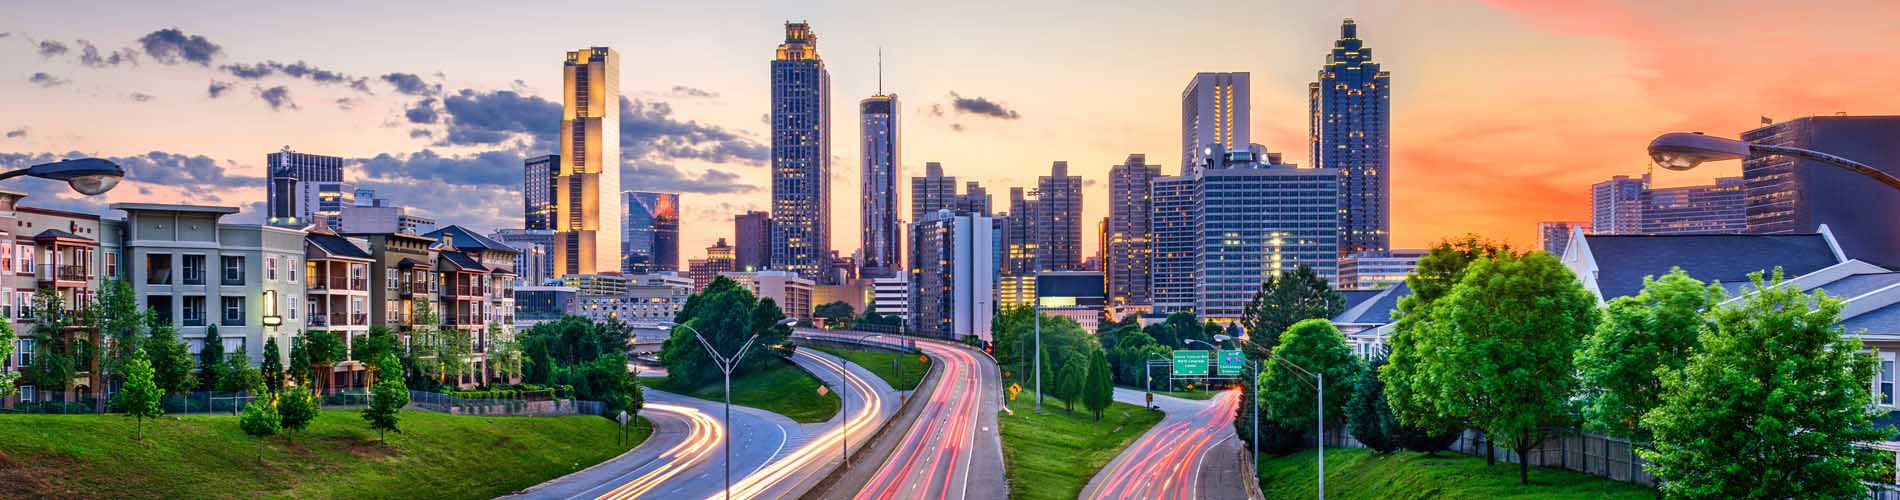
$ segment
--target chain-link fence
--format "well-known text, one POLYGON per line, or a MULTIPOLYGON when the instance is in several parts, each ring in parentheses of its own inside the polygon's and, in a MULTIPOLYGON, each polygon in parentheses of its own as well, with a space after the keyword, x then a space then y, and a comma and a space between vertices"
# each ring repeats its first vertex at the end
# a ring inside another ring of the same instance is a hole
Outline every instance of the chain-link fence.
MULTIPOLYGON (((406 409, 463 415, 530 416, 602 415, 606 410, 604 402, 571 400, 464 399, 438 393, 411 390, 410 395, 411 403, 406 409)), ((215 414, 238 415, 246 405, 257 398, 249 392, 228 392, 196 391, 185 394, 169 394, 162 397, 160 403, 165 413, 172 415, 215 414)), ((115 411, 110 402, 113 395, 89 396, 67 401, 16 402, 9 408, 0 408, 0 413, 75 414, 109 413, 115 411)), ((317 390, 315 395, 321 408, 342 410, 362 408, 369 405, 372 395, 363 388, 336 388, 317 390)))

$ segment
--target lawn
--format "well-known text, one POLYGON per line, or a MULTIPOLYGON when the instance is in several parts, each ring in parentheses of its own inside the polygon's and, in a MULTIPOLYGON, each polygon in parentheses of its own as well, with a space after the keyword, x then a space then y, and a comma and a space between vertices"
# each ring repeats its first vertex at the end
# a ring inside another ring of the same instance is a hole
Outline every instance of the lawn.
POLYGON ((1005 414, 998 416, 1011 497, 1021 499, 1075 499, 1094 475, 1125 448, 1162 419, 1163 414, 1125 403, 1115 403, 1105 411, 1103 419, 1097 423, 1079 404, 1072 415, 1064 411, 1060 400, 1045 397, 1043 415, 1034 414, 1034 395, 1026 392, 1008 405, 1015 415, 1005 414))
POLYGON ((884 380, 894 388, 901 391, 913 390, 921 381, 929 368, 928 364, 919 362, 920 354, 902 354, 845 350, 825 347, 815 347, 820 351, 845 358, 865 368, 884 380))
MULTIPOLYGON (((1163 395, 1182 399, 1197 400, 1209 400, 1221 393, 1226 389, 1182 391, 1172 391, 1161 389, 1165 384, 1156 387, 1152 392, 1157 395, 1163 395)), ((1117 386, 1140 391, 1144 389, 1139 386, 1117 386)))
MULTIPOLYGON (((822 397, 816 391, 822 384, 818 379, 789 361, 775 361, 768 369, 755 373, 736 374, 732 381, 732 404, 762 409, 783 415, 801 423, 826 422, 840 410, 841 402, 837 393, 828 390, 822 397)), ((643 385, 678 394, 713 401, 724 401, 724 379, 697 387, 674 383, 667 378, 644 377, 639 380, 643 385)))
POLYGON ((601 417, 475 417, 413 411, 402 412, 402 433, 391 433, 385 446, 355 411, 324 411, 291 445, 282 435, 267 439, 260 455, 259 440, 244 434, 233 416, 166 417, 145 423, 143 442, 132 441, 134 420, 120 415, 0 415, 0 498, 492 498, 585 468, 618 455, 646 438, 651 425, 630 426, 632 442, 615 446, 616 424, 601 417))
MULTIPOLYGON (((1487 467, 1484 458, 1441 451, 1436 457, 1408 451, 1382 457, 1367 449, 1342 448, 1326 450, 1327 498, 1396 500, 1417 499, 1484 499, 1507 498, 1568 499, 1647 499, 1655 497, 1654 491, 1646 487, 1553 468, 1531 467, 1529 475, 1531 486, 1519 485, 1517 465, 1503 462, 1487 467)), ((1316 498, 1316 453, 1310 450, 1283 457, 1267 457, 1259 463, 1266 498, 1316 498)))

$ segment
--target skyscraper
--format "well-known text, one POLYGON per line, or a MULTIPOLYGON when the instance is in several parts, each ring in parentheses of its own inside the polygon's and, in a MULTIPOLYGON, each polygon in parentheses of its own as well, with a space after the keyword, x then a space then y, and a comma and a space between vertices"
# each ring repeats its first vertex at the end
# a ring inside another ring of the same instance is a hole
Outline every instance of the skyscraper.
POLYGON ((884 277, 901 271, 901 232, 898 214, 901 172, 900 103, 897 94, 883 94, 880 88, 880 93, 860 101, 861 165, 862 197, 861 204, 861 274, 870 277, 884 277))
POLYGON ((1650 179, 1649 174, 1637 178, 1621 175, 1592 185, 1592 211, 1591 226, 1597 234, 1641 234, 1641 223, 1642 193, 1648 189, 1650 179))
POLYGON ((679 239, 679 195, 675 193, 665 193, 626 191, 621 196, 625 217, 622 225, 622 263, 619 267, 624 274, 645 274, 661 271, 678 271, 679 239))
POLYGON ((1011 261, 1006 270, 1006 274, 1031 277, 1036 271, 1053 270, 1078 270, 1082 260, 1082 204, 1081 177, 1068 175, 1067 161, 1055 161, 1050 175, 1039 177, 1037 189, 1026 193, 1020 188, 1012 188, 1007 236, 1011 261))
POLYGON ((1573 231, 1579 229, 1586 233, 1592 232, 1590 222, 1574 221, 1543 221, 1538 223, 1538 246, 1548 253, 1561 257, 1569 241, 1573 231))
POLYGON ((1218 145, 1227 150, 1244 149, 1249 143, 1250 104, 1249 93, 1249 72, 1232 72, 1220 73, 1204 72, 1195 74, 1182 93, 1182 138, 1181 165, 1188 169, 1197 168, 1205 162, 1205 146, 1218 145))
POLYGON ((1160 313, 1183 311, 1196 312, 1203 320, 1237 320, 1263 280, 1305 265, 1330 281, 1336 280, 1338 228, 1336 217, 1339 172, 1332 169, 1299 168, 1275 161, 1276 156, 1257 151, 1216 151, 1219 156, 1187 175, 1154 179, 1154 222, 1153 277, 1154 311, 1160 313))
MULTIPOLYGON (((294 152, 287 145, 280 152, 267 154, 269 177, 267 185, 267 224, 296 227, 309 224, 318 217, 326 187, 335 194, 354 189, 343 183, 343 158, 294 152)), ((339 213, 330 216, 340 215, 341 204, 334 206, 339 213)))
POLYGON ((528 158, 524 162, 523 192, 524 206, 524 229, 533 230, 554 230, 556 197, 555 180, 560 174, 560 155, 554 154, 528 158))
POLYGON ((829 202, 830 152, 829 75, 816 49, 816 37, 808 23, 786 22, 784 42, 778 46, 775 59, 771 63, 772 190, 771 265, 773 269, 794 272, 808 280, 823 275, 830 261, 830 206, 829 202))
POLYGON ((773 222, 769 213, 760 211, 748 211, 735 217, 735 271, 748 272, 766 269, 771 266, 772 258, 771 236, 773 232, 773 222))
MULTIPOLYGON (((1894 224, 1894 214, 1900 214, 1900 192, 1855 172, 1818 163, 1781 156, 1754 155, 1744 161, 1746 228, 1749 233, 1811 233, 1824 223, 1836 237, 1844 255, 1888 266, 1900 266, 1900 224, 1894 224)), ((1811 149, 1855 160, 1894 175, 1900 175, 1900 116, 1812 116, 1768 125, 1743 133, 1740 139, 1753 143, 1811 149)))
POLYGON ((1311 158, 1316 167, 1340 170, 1341 176, 1339 209, 1340 239, 1338 249, 1342 257, 1353 253, 1390 250, 1390 230, 1389 75, 1372 58, 1372 53, 1357 36, 1354 20, 1347 19, 1341 24, 1340 36, 1318 74, 1317 81, 1309 84, 1309 122, 1311 158))
POLYGON ((620 191, 620 177, 618 55, 606 46, 567 52, 564 69, 563 120, 560 125, 560 170, 555 179, 555 275, 594 274, 620 269, 621 232, 611 226, 622 221, 621 204, 614 199, 620 191))
POLYGON ((1745 203, 1742 178, 1718 178, 1715 184, 1662 188, 1651 187, 1651 175, 1645 174, 1639 177, 1616 176, 1592 186, 1592 219, 1589 223, 1595 234, 1635 235, 1640 234, 1688 234, 1741 233, 1746 227, 1745 203))
POLYGON ((1149 281, 1152 252, 1152 223, 1153 206, 1151 199, 1154 178, 1160 177, 1160 166, 1146 164, 1144 154, 1130 154, 1123 164, 1112 166, 1109 175, 1109 215, 1104 233, 1105 242, 1102 246, 1104 255, 1103 270, 1106 276, 1108 301, 1113 304, 1151 304, 1151 298, 1149 281))
POLYGON ((923 220, 912 224, 910 250, 909 323, 913 332, 948 339, 960 339, 971 334, 988 341, 991 337, 990 327, 996 308, 996 230, 993 218, 976 214, 957 214, 947 209, 941 209, 923 220))
POLYGON ((911 205, 910 219, 913 223, 920 222, 940 209, 952 207, 957 194, 956 177, 944 175, 940 162, 925 162, 926 172, 924 176, 911 178, 911 205))

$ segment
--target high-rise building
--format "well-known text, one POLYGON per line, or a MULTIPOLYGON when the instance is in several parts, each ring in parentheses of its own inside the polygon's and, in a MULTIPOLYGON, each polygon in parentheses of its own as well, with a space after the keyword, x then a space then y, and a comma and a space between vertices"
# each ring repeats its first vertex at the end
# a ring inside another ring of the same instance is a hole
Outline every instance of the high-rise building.
POLYGON ((1340 34, 1314 82, 1309 84, 1309 122, 1311 158, 1316 167, 1340 170, 1340 256, 1369 251, 1381 251, 1390 249, 1390 149, 1389 74, 1373 61, 1371 51, 1357 35, 1354 21, 1346 18, 1341 25, 1340 34))
POLYGON ((919 334, 949 339, 959 339, 972 335, 990 341, 990 326, 996 310, 996 229, 992 217, 973 214, 957 214, 947 209, 943 209, 912 225, 910 250, 909 323, 911 330, 919 334))
POLYGON ((618 53, 606 46, 567 52, 564 69, 563 120, 560 125, 560 170, 555 179, 555 275, 592 274, 620 270, 621 232, 611 226, 622 221, 621 204, 612 199, 620 193, 619 94, 618 90, 619 64, 618 53))
POLYGON ((1154 205, 1153 288, 1155 313, 1196 312, 1205 320, 1235 321, 1264 280, 1307 265, 1329 281, 1335 281, 1338 258, 1337 196, 1339 173, 1333 169, 1301 168, 1274 161, 1277 156, 1257 150, 1223 152, 1189 175, 1156 178, 1152 201, 1154 205))
POLYGON ((1249 72, 1228 72, 1224 73, 1204 72, 1195 74, 1182 93, 1182 138, 1181 165, 1189 170, 1204 164, 1207 145, 1218 145, 1227 150, 1243 149, 1249 144, 1250 115, 1249 72))
POLYGON ((968 181, 963 194, 958 193, 956 176, 944 176, 941 163, 935 162, 926 162, 926 176, 911 178, 911 222, 920 221, 933 215, 938 210, 948 208, 959 214, 972 214, 991 215, 990 197, 986 190, 976 181, 968 181))
POLYGON ((1652 187, 1650 174, 1645 174, 1639 177, 1617 176, 1592 186, 1593 215, 1590 226, 1596 234, 1701 234, 1742 232, 1746 225, 1743 180, 1739 178, 1718 178, 1715 184, 1664 188, 1652 187))
POLYGON ((664 193, 625 191, 621 197, 625 218, 622 224, 622 262, 619 268, 625 274, 645 274, 668 271, 678 271, 679 239, 679 195, 675 193, 664 193))
POLYGON ((523 193, 524 203, 524 228, 530 230, 554 230, 556 197, 555 180, 560 174, 560 154, 531 157, 524 161, 523 193))
POLYGON ((1020 188, 1012 188, 1010 212, 1006 232, 1009 261, 1004 273, 1011 276, 1027 277, 1044 270, 1078 270, 1082 261, 1082 177, 1068 175, 1067 161, 1055 161, 1050 175, 1039 177, 1037 188, 1027 194, 1020 188))
POLYGON ((735 270, 743 272, 762 270, 771 267, 772 253, 771 240, 773 221, 769 213, 760 211, 748 211, 735 217, 735 270))
POLYGON ((1340 259, 1338 270, 1338 287, 1344 290, 1363 290, 1382 289, 1404 282, 1405 278, 1416 268, 1418 260, 1429 251, 1423 250, 1392 250, 1356 253, 1340 259))
POLYGON ((795 273, 809 280, 821 276, 829 265, 830 241, 830 139, 829 74, 816 49, 816 36, 806 22, 786 22, 784 42, 779 45, 771 65, 772 201, 771 268, 795 273))
POLYGON ((1151 303, 1149 278, 1152 259, 1152 223, 1153 205, 1151 199, 1154 179, 1161 176, 1160 166, 1147 164, 1143 154, 1130 154, 1123 164, 1111 167, 1109 174, 1109 213, 1102 247, 1104 256, 1103 269, 1107 282, 1109 303, 1116 305, 1151 303))
POLYGON ((901 231, 898 212, 901 174, 900 102, 896 94, 883 94, 880 88, 880 93, 860 101, 861 165, 862 198, 861 203, 861 250, 858 263, 864 276, 879 277, 901 272, 901 231))
MULTIPOLYGON (((1900 265, 1900 224, 1894 224, 1894 214, 1900 214, 1900 193, 1863 175, 1812 161, 1781 156, 1753 155, 1744 161, 1746 228, 1749 233, 1809 233, 1826 224, 1847 256, 1889 266, 1900 265)), ((1891 175, 1900 175, 1900 116, 1809 116, 1745 131, 1740 138, 1752 143, 1803 148, 1832 154, 1870 165, 1891 175)))
POLYGON ((343 182, 344 158, 295 152, 286 146, 280 152, 267 154, 268 181, 267 186, 267 224, 295 228, 307 225, 319 218, 326 186, 334 195, 331 206, 336 212, 332 217, 340 215, 343 205, 336 201, 340 194, 355 187, 343 182))
POLYGON ((690 260, 687 274, 693 280, 695 292, 702 290, 718 275, 736 271, 735 264, 734 248, 728 245, 724 238, 720 238, 715 245, 706 248, 706 254, 704 258, 690 260))
POLYGON ((1592 185, 1592 216, 1590 225, 1597 234, 1640 234, 1642 226, 1641 201, 1643 192, 1648 190, 1650 179, 1649 174, 1637 178, 1621 175, 1592 185))
POLYGON ((1543 221, 1538 223, 1538 242, 1539 248, 1552 255, 1561 257, 1573 231, 1579 229, 1586 233, 1591 232, 1591 223, 1581 221, 1543 221))
POLYGON ((559 278, 553 274, 553 256, 552 249, 555 233, 549 229, 518 229, 508 228, 499 230, 488 237, 515 248, 518 252, 514 267, 519 284, 537 286, 545 284, 552 278, 559 278))

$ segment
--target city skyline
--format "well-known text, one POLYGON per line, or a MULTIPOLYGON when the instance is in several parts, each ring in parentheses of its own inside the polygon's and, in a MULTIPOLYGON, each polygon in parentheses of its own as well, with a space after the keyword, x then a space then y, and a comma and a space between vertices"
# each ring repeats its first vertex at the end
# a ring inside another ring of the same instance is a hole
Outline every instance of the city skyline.
MULTIPOLYGON (((126 188, 92 201, 25 183, 35 202, 65 209, 164 199, 242 206, 232 220, 261 222, 263 154, 282 148, 354 159, 349 176, 441 222, 488 230, 519 222, 521 160, 555 148, 497 149, 510 140, 531 142, 547 124, 478 124, 471 111, 508 91, 524 105, 557 101, 558 85, 545 67, 550 52, 597 45, 627 50, 677 39, 704 44, 683 55, 640 53, 652 61, 621 75, 634 115, 689 131, 645 136, 650 143, 694 135, 723 138, 644 150, 622 171, 679 175, 631 175, 625 188, 693 193, 683 208, 683 247, 702 248, 730 234, 721 220, 748 209, 769 209, 761 154, 765 49, 784 20, 807 20, 827 34, 826 62, 841 76, 831 105, 846 105, 871 91, 876 46, 896 56, 886 68, 888 86, 905 88, 913 123, 905 131, 907 171, 941 160, 952 174, 1000 189, 1034 184, 1020 173, 1062 158, 1090 185, 1084 221, 1106 215, 1106 170, 1131 152, 1166 158, 1179 146, 1171 117, 1182 80, 1200 71, 1246 71, 1252 75, 1253 139, 1305 167, 1303 91, 1347 16, 1355 19, 1385 68, 1405 76, 1393 88, 1393 247, 1416 247, 1463 232, 1481 232, 1527 246, 1535 241, 1534 221, 1584 219, 1589 183, 1643 167, 1642 143, 1659 131, 1696 129, 1729 136, 1755 127, 1757 114, 1779 119, 1878 109, 1896 100, 1844 78, 1809 81, 1797 96, 1783 89, 1801 70, 1742 71, 1759 81, 1728 81, 1712 89, 1688 69, 1660 64, 1681 47, 1749 46, 1749 59, 1725 56, 1701 64, 1746 68, 1800 68, 1891 52, 1890 41, 1816 37, 1774 45, 1747 30, 1693 28, 1684 33, 1656 29, 1681 9, 1459 3, 1431 11, 1374 3, 1347 10, 1238 5, 1239 12, 1285 14, 1287 29, 1214 46, 1206 33, 1168 43, 1227 47, 1182 58, 1146 50, 1100 50, 1040 41, 1064 32, 1031 33, 1022 26, 1072 11, 1064 6, 1041 6, 976 31, 981 39, 915 34, 858 20, 876 14, 907 22, 944 12, 767 6, 716 24, 734 35, 726 41, 665 26, 649 34, 610 33, 485 41, 464 52, 484 52, 481 61, 452 53, 418 68, 411 60, 355 46, 412 34, 381 21, 340 29, 369 39, 325 46, 271 35, 270 23, 239 23, 239 9, 185 26, 141 5, 117 19, 80 23, 73 14, 26 6, 17 25, 0 26, 0 59, 21 70, 0 87, 26 97, 0 149, 15 155, 83 153, 141 159, 185 173, 135 171, 126 188), (1019 70, 1063 57, 1079 76, 1121 65, 1128 81, 1097 90, 1071 84, 1075 76, 1019 70), (1026 61, 974 58, 985 66, 972 74, 968 62, 937 69, 926 61, 1008 45, 1047 47, 1026 61), (176 51, 164 63, 140 39, 174 27, 187 43, 198 37, 221 48, 213 54, 176 51), (140 66, 89 67, 74 42, 84 38, 109 53, 124 48, 140 54, 140 66), (277 60, 299 61, 364 81, 366 92, 298 70, 277 60), (1437 37, 1424 24, 1460 16, 1471 17, 1482 30, 1437 37), (1513 47, 1485 61, 1451 55, 1475 46, 1513 47), (1110 91, 1125 111, 1107 113, 1081 102, 1110 91), (108 106, 119 119, 105 123, 71 120, 108 106), (1559 123, 1573 129, 1557 139, 1533 130, 1559 123), (510 136, 490 143, 453 143, 491 132, 510 136), (70 53, 41 52, 41 40, 73 45, 70 53), (218 190, 186 190, 179 180, 214 183, 218 190), (1582 90, 1557 74, 1591 74, 1582 90), (412 124, 410 112, 437 115, 434 124, 412 124), (207 84, 224 84, 222 98, 207 97, 207 84), (155 98, 146 102, 115 98, 135 93, 155 98)), ((831 224, 856 222, 858 180, 839 170, 831 224)), ((1658 175, 1658 185, 1692 185, 1739 173, 1739 166, 1658 175)), ((1818 4, 1811 22, 1852 31, 1880 12, 1844 16, 1818 4)), ((1128 5, 1088 14, 1105 23, 1134 25, 1150 6, 1128 5)), ((978 4, 952 17, 942 30, 968 29, 976 19, 993 19, 1000 6, 978 4)), ((837 231, 830 246, 844 253, 858 246, 856 231, 837 231)), ((641 10, 657 18, 695 18, 693 13, 657 5, 641 10)), ((856 162, 857 151, 833 137, 835 162, 856 162)), ((1735 9, 1728 24, 1762 23, 1768 16, 1735 9)), ((463 30, 502 21, 461 19, 463 30)), ((322 25, 334 13, 307 19, 322 25)), ((1084 255, 1098 243, 1086 237, 1084 255)))

